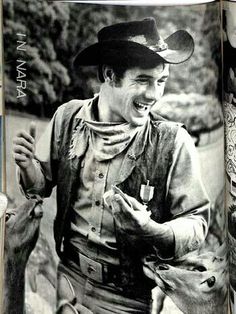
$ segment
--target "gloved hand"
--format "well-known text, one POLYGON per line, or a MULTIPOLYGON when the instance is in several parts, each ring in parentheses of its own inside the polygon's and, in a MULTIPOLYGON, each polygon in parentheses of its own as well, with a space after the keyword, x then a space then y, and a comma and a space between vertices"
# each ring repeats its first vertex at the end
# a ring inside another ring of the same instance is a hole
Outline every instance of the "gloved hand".
POLYGON ((113 187, 113 192, 110 198, 110 205, 112 208, 113 215, 116 223, 116 226, 121 229, 128 233, 132 234, 136 234, 141 233, 146 225, 147 225, 151 218, 150 219, 151 212, 146 211, 146 206, 142 204, 134 198, 124 193, 119 189, 117 187, 113 187))

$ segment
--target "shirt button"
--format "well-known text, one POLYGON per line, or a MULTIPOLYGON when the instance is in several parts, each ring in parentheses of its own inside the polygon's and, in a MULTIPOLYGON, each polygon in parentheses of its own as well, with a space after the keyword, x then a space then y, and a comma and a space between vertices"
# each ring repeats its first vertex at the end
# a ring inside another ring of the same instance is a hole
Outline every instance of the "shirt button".
POLYGON ((93 227, 90 229, 94 232, 96 232, 96 228, 94 227, 93 227))
POLYGON ((99 177, 101 180, 104 176, 104 174, 103 173, 99 173, 99 177))
POLYGON ((100 201, 96 201, 95 204, 96 206, 100 206, 100 201))

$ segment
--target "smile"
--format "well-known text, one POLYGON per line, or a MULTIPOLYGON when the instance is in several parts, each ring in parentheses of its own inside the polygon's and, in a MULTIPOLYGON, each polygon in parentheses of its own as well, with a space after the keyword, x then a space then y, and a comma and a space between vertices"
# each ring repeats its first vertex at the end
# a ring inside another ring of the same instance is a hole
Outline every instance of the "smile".
POLYGON ((147 104, 140 102, 134 101, 134 105, 137 110, 140 111, 145 111, 150 107, 151 107, 152 104, 147 104))

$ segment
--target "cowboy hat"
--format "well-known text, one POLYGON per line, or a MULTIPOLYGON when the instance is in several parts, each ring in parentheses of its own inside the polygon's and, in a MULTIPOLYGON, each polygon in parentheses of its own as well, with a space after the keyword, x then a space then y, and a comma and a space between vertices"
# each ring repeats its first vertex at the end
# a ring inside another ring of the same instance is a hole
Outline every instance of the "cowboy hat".
POLYGON ((135 65, 154 64, 164 60, 165 63, 178 64, 184 62, 190 58, 194 50, 194 42, 192 37, 187 31, 183 30, 177 31, 164 40, 161 37, 158 32, 156 22, 154 18, 150 17, 140 21, 134 21, 116 24, 102 28, 98 33, 98 42, 86 48, 77 54, 74 60, 74 66, 86 66, 104 64, 110 64, 108 65, 119 64, 135 65))

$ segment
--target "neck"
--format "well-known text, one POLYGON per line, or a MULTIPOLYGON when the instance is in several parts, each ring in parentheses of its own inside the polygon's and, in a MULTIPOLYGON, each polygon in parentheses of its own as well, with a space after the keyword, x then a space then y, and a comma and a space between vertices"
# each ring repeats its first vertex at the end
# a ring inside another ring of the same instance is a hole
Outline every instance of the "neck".
POLYGON ((103 122, 121 122, 120 119, 120 117, 117 117, 111 112, 110 107, 111 102, 114 102, 113 92, 111 87, 106 83, 103 83, 101 86, 99 95, 98 104, 98 121, 103 122))
POLYGON ((4 301, 3 314, 24 314, 24 301, 25 293, 24 295, 25 279, 25 266, 15 260, 14 259, 10 260, 6 258, 5 260, 4 281, 4 301))

